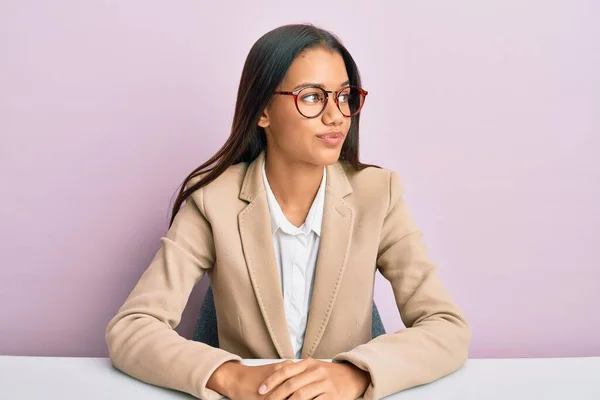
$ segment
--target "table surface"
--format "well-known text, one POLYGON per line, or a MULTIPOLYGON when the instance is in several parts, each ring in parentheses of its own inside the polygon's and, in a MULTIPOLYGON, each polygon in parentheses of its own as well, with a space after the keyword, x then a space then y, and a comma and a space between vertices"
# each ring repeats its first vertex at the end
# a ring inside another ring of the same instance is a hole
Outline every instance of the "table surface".
MULTIPOLYGON (((581 358, 511 359, 470 359, 463 368, 451 375, 430 384, 407 390, 386 398, 397 400, 471 399, 475 400, 518 399, 542 399, 546 400, 561 399, 600 400, 600 357, 581 358)), ((190 395, 146 384, 128 376, 115 369, 107 358, 67 358, 0 356, 0 400, 25 400, 47 398, 68 400, 75 399, 131 399, 142 398, 146 400, 193 399, 190 395)), ((243 360, 246 365, 257 365, 280 360, 243 360)))

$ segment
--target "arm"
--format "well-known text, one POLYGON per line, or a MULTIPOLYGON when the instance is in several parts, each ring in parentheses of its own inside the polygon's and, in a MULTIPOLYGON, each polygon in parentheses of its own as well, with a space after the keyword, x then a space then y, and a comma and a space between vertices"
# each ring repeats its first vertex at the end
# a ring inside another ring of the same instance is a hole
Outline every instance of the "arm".
POLYGON ((380 398, 411 387, 431 382, 457 370, 467 361, 471 331, 463 315, 453 302, 441 282, 434 266, 428 257, 420 232, 416 227, 402 198, 402 189, 398 176, 394 173, 390 174, 390 204, 384 221, 377 262, 379 270, 391 283, 397 305, 406 328, 395 333, 381 336, 348 352, 337 355, 333 361, 347 361, 370 373, 372 381, 365 394, 365 399, 380 398))
MULTIPOLYGON (((192 289, 202 277, 207 269, 212 267, 215 259, 213 238, 210 225, 205 216, 202 202, 203 190, 201 189, 191 196, 179 212, 167 234, 161 241, 161 248, 117 314, 106 327, 106 339, 110 357, 115 367, 136 378, 151 384, 186 392, 203 399, 217 399, 223 396, 207 387, 207 382, 215 370, 228 361, 239 361, 241 357, 205 344, 184 339, 173 329, 178 325, 192 289)), ((221 378, 216 383, 223 383, 221 378)))

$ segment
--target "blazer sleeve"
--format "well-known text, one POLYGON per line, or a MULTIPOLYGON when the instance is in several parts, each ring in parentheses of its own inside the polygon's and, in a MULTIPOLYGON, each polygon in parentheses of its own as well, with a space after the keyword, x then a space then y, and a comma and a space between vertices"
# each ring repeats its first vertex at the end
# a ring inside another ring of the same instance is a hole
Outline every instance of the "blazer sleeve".
POLYGON ((406 328, 397 332, 380 336, 365 344, 335 356, 333 361, 347 361, 370 373, 372 382, 365 393, 365 399, 378 399, 411 387, 431 382, 459 369, 467 360, 471 331, 462 313, 453 302, 440 280, 435 267, 428 257, 421 232, 417 229, 402 197, 402 186, 396 173, 390 172, 390 203, 383 225, 376 267, 391 284, 398 309, 406 328))
POLYGON ((176 216, 149 268, 145 271, 117 314, 108 324, 105 336, 111 360, 114 366, 129 375, 148 383, 188 393, 198 398, 211 400, 223 398, 220 394, 205 387, 208 379, 219 366, 228 361, 240 361, 241 357, 216 348, 183 338, 174 329, 179 323, 191 291, 207 270, 214 265, 215 255, 212 231, 203 208, 203 188, 191 195, 176 216))

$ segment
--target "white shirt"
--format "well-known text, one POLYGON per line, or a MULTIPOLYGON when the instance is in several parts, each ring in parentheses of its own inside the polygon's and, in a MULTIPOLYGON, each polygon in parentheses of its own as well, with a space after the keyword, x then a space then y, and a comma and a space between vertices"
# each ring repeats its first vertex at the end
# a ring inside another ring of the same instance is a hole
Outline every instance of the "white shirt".
POLYGON ((305 334, 313 286, 315 269, 319 248, 325 196, 326 174, 325 168, 320 186, 303 225, 298 228, 287 220, 271 189, 266 176, 266 167, 263 162, 263 179, 266 191, 271 219, 271 227, 275 252, 284 301, 284 307, 288 330, 296 358, 300 358, 305 334))

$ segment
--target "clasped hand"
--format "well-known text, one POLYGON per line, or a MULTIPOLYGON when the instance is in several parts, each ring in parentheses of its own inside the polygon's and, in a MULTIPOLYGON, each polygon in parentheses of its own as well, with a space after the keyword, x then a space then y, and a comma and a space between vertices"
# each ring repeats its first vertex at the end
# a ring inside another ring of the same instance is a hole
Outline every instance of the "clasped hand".
POLYGON ((232 390, 229 397, 233 400, 242 399, 246 400, 251 399, 282 400, 287 399, 294 400, 317 399, 354 400, 363 395, 370 382, 370 375, 366 372, 349 363, 334 363, 311 359, 307 359, 296 362, 288 361, 256 367, 245 367, 240 371, 238 382, 232 390))

